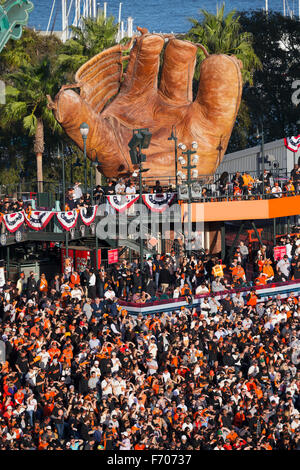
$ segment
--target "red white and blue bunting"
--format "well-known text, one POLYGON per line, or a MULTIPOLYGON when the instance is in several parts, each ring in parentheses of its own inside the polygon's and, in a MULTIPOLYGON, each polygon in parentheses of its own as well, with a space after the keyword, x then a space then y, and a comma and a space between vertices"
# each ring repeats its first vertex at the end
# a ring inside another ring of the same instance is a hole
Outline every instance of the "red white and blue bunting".
POLYGON ((151 211, 156 212, 162 212, 164 211, 171 205, 175 198, 175 194, 173 193, 164 193, 160 194, 145 194, 142 196, 145 204, 151 211))
POLYGON ((56 213, 57 218, 61 225, 63 229, 68 231, 76 225, 79 213, 79 211, 75 210, 71 211, 59 212, 56 213))
POLYGON ((28 214, 27 215, 24 211, 25 220, 27 224, 31 229, 39 231, 46 227, 46 226, 54 215, 54 212, 50 211, 32 211, 28 214))
POLYGON ((108 194, 107 199, 110 205, 117 211, 121 213, 128 209, 129 208, 139 199, 139 195, 133 194, 131 195, 109 195, 108 194))
POLYGON ((284 138, 284 143, 287 148, 293 152, 297 152, 300 146, 300 133, 299 135, 290 137, 284 138))
MULTIPOLYGON (((6 228, 10 233, 14 233, 22 226, 24 222, 32 229, 38 231, 44 229, 55 214, 63 229, 68 231, 76 226, 79 214, 84 225, 91 226, 96 217, 98 206, 96 205, 89 208, 82 208, 69 211, 56 212, 52 211, 31 211, 28 215, 25 211, 21 211, 9 214, 0 214, 2 220, 6 228)), ((167 207, 171 205, 176 198, 176 194, 172 193, 166 193, 162 194, 144 194, 141 198, 150 211, 161 212, 165 211, 167 207)), ((125 212, 128 209, 139 199, 139 195, 133 194, 131 195, 111 195, 107 196, 108 203, 119 213, 125 212)))
POLYGON ((97 212, 97 210, 98 206, 91 206, 93 207, 85 208, 81 208, 80 211, 80 215, 82 220, 85 225, 90 226, 93 222, 95 219, 97 212))
POLYGON ((12 233, 16 232, 21 226, 24 222, 25 219, 23 211, 19 211, 11 214, 3 214, 3 221, 7 230, 12 233))

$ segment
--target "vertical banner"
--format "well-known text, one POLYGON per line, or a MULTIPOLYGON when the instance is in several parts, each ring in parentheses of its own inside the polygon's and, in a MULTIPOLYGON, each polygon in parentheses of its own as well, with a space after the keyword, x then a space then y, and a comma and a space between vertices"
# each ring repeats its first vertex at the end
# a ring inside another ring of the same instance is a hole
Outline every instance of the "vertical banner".
POLYGON ((75 250, 75 270, 79 273, 83 272, 86 268, 86 267, 90 265, 90 251, 85 249, 81 249, 83 250, 75 250))
POLYGON ((113 250, 108 250, 108 264, 112 264, 118 262, 118 249, 111 249, 113 250))
POLYGON ((101 249, 96 250, 96 248, 94 252, 95 260, 95 266, 97 270, 100 269, 101 265, 101 249))

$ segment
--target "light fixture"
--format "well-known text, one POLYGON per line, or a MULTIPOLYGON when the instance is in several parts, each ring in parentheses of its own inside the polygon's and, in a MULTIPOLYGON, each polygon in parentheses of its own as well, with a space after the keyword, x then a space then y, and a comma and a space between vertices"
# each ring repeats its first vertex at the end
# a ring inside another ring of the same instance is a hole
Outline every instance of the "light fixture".
POLYGON ((141 145, 143 138, 142 134, 139 132, 137 132, 133 134, 133 136, 129 142, 128 145, 131 149, 135 149, 140 145, 141 145))
POLYGON ((83 139, 86 139, 88 135, 89 131, 89 125, 87 123, 83 122, 80 126, 80 132, 81 134, 83 139))
POLYGON ((140 131, 141 135, 142 133, 142 139, 141 148, 146 149, 149 147, 151 141, 152 135, 149 131, 148 129, 145 129, 140 131))
POLYGON ((186 160, 181 156, 178 158, 178 162, 179 161, 181 165, 185 165, 186 164, 186 160))
POLYGON ((192 172, 192 178, 197 178, 198 176, 198 170, 197 169, 193 169, 192 172))
POLYGON ((198 150, 198 143, 195 141, 193 141, 192 144, 192 148, 196 150, 197 148, 198 150))
POLYGON ((186 145, 182 143, 179 143, 178 145, 178 149, 179 148, 182 150, 186 150, 186 145))
POLYGON ((181 179, 185 179, 185 174, 181 171, 180 170, 177 174, 177 176, 181 178, 181 179))
POLYGON ((137 177, 138 175, 138 174, 135 170, 132 174, 132 177, 137 177))
POLYGON ((148 129, 138 129, 133 135, 131 139, 128 144, 129 148, 133 150, 140 146, 143 149, 147 149, 149 146, 151 141, 152 135, 149 131, 148 129))
POLYGON ((193 157, 192 162, 193 164, 197 164, 199 160, 200 156, 199 158, 199 155, 195 154, 193 157))

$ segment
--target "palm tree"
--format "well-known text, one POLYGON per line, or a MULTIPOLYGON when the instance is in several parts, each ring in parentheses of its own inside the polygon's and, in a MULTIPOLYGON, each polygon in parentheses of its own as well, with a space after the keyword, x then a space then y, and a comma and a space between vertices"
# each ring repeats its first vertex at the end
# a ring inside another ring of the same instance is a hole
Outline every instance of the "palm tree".
POLYGON ((34 137, 34 151, 36 155, 38 189, 39 193, 43 191, 43 168, 42 161, 44 150, 44 129, 46 125, 53 135, 62 132, 60 125, 54 118, 52 113, 47 106, 47 95, 57 93, 61 84, 53 66, 53 61, 48 57, 43 57, 35 64, 24 64, 18 71, 7 74, 6 79, 9 84, 6 89, 6 104, 0 110, 0 126, 5 129, 15 126, 21 122, 24 130, 30 137, 34 137))
POLYGON ((57 52, 62 45, 62 43, 58 37, 54 35, 42 35, 30 28, 24 26, 23 30, 22 39, 18 41, 10 40, 2 51, 1 53, 0 68, 1 66, 0 72, 9 70, 10 71, 16 70, 20 67, 29 63, 38 63, 41 59, 41 57, 47 56, 57 56, 57 52))
MULTIPOLYGON (((260 60, 255 53, 252 45, 253 39, 251 33, 243 32, 239 21, 240 17, 237 15, 235 10, 231 11, 225 16, 224 12, 225 4, 223 3, 222 7, 216 11, 216 15, 212 14, 205 10, 201 9, 202 21, 191 18, 189 20, 193 26, 184 38, 193 42, 202 44, 210 54, 223 54, 234 55, 243 62, 243 67, 242 72, 244 83, 248 82, 252 86, 254 71, 261 68, 261 64, 260 60)), ((204 58, 204 54, 199 48, 199 54, 197 63, 196 72, 199 76, 199 69, 200 63, 204 58)))
POLYGON ((64 45, 60 54, 57 59, 60 69, 69 71, 72 76, 71 80, 73 80, 74 73, 89 59, 104 50, 115 45, 118 29, 118 25, 113 16, 105 17, 103 12, 100 12, 96 19, 90 18, 81 18, 82 23, 80 27, 71 26, 71 28, 73 35, 64 45))

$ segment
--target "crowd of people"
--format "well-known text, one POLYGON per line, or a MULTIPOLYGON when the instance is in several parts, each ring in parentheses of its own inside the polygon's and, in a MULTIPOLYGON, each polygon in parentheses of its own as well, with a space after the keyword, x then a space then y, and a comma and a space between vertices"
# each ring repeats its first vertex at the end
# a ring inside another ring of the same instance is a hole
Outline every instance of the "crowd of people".
MULTIPOLYGON (((209 201, 222 200, 225 196, 227 200, 238 200, 241 198, 260 198, 263 193, 266 198, 277 198, 285 196, 297 195, 300 191, 300 167, 296 163, 288 178, 274 178, 270 170, 264 170, 264 173, 258 178, 245 171, 243 173, 237 172, 233 175, 229 175, 228 172, 223 172, 214 183, 210 176, 207 181, 198 180, 201 185, 201 193, 199 197, 203 202, 209 201)), ((128 178, 122 177, 116 180, 112 179, 108 179, 104 185, 98 185, 90 192, 85 192, 81 182, 76 182, 68 187, 65 196, 65 201, 61 200, 61 210, 70 210, 90 207, 94 204, 102 204, 106 202, 106 196, 115 195, 130 195, 135 194, 139 191, 137 178, 133 177, 128 178)), ((12 213, 25 210, 27 213, 36 208, 36 203, 29 199, 25 201, 21 198, 5 196, 0 201, 0 213, 5 214, 12 213)), ((161 193, 176 192, 176 185, 168 182, 160 182, 158 179, 155 184, 143 182, 143 191, 147 193, 161 193)), ((185 181, 179 179, 178 184, 185 184, 185 181)))
MULTIPOLYGON (((173 252, 144 261, 142 277, 138 260, 118 262, 111 270, 94 270, 89 266, 81 273, 75 272, 70 259, 66 260, 64 272, 49 279, 43 274, 37 277, 33 271, 27 278, 23 272, 15 284, 7 279, 0 293, 0 338, 6 347, 0 373, 0 449, 9 450, 212 450, 299 450, 300 397, 299 392, 299 327, 300 305, 298 295, 271 297, 261 303, 254 282, 247 292, 229 291, 220 299, 218 292, 250 282, 245 275, 249 261, 249 248, 242 241, 234 254, 232 263, 226 266, 206 253, 180 259, 173 252), (120 298, 141 302, 180 296, 187 298, 186 306, 174 311, 150 315, 129 315, 120 298), (198 308, 192 306, 192 296, 204 293, 198 308)), ((281 281, 299 277, 300 236, 282 238, 279 243, 286 248, 286 258, 275 261, 264 245, 253 257, 259 278, 262 271, 268 273, 267 281, 281 281)))
POLYGON ((245 171, 243 173, 237 172, 231 177, 227 172, 223 172, 217 181, 220 196, 232 196, 236 199, 247 196, 247 198, 252 198, 260 197, 263 193, 266 198, 279 198, 283 196, 290 196, 299 194, 300 190, 300 169, 298 164, 295 164, 293 169, 288 177, 275 177, 270 170, 265 169, 259 178, 252 176, 249 172, 245 171))

